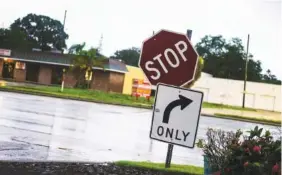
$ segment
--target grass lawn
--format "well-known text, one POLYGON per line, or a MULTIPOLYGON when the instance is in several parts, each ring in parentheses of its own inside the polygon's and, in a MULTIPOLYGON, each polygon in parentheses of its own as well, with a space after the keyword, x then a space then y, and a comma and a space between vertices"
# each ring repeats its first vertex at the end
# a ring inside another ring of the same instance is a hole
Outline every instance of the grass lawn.
POLYGON ((257 118, 244 116, 232 115, 217 113, 214 114, 219 118, 222 118, 236 120, 236 118, 241 120, 242 121, 252 122, 255 123, 266 124, 270 125, 281 126, 281 121, 273 120, 266 119, 262 118, 257 118))
POLYGON ((239 106, 234 106, 219 104, 212 103, 208 103, 204 102, 202 106, 204 107, 202 108, 221 108, 228 109, 237 110, 252 111, 256 111, 256 109, 248 108, 243 108, 239 106))
POLYGON ((119 166, 128 166, 145 168, 157 170, 164 171, 175 172, 197 175, 201 175, 205 172, 204 171, 203 167, 199 167, 190 165, 181 165, 171 164, 171 166, 168 170, 168 168, 165 168, 165 164, 163 163, 142 162, 127 161, 119 161, 114 163, 119 166))
POLYGON ((112 104, 122 105, 136 107, 151 108, 154 99, 150 99, 150 101, 144 98, 139 98, 137 101, 135 97, 128 96, 130 95, 126 95, 115 93, 107 93, 102 91, 92 90, 77 89, 71 88, 64 88, 64 92, 60 92, 60 87, 52 86, 34 86, 30 87, 16 86, 2 86, 0 89, 10 91, 8 90, 13 91, 31 94, 38 95, 44 95, 54 97, 66 98, 71 99, 82 100, 112 104))
MULTIPOLYGON (((113 104, 117 104, 136 107, 142 107, 149 108, 153 105, 154 99, 155 98, 151 98, 149 102, 144 98, 139 98, 137 101, 135 97, 132 97, 128 95, 127 95, 115 93, 107 93, 103 91, 81 89, 67 88, 64 89, 64 92, 60 92, 60 87, 58 86, 34 86, 30 87, 18 86, 0 86, 0 89, 12 90, 20 92, 24 92, 37 95, 48 95, 56 97, 69 98, 79 99, 84 100, 96 102, 100 102, 113 104)), ((202 107, 205 108, 220 108, 238 110, 257 111, 254 109, 248 108, 244 108, 244 109, 238 106, 232 106, 219 104, 209 103, 204 102, 202 107)))

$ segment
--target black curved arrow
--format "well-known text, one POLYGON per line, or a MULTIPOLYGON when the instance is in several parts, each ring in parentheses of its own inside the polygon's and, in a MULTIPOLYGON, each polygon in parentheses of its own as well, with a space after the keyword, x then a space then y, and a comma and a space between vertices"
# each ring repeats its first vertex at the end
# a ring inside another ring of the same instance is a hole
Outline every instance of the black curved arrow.
POLYGON ((193 102, 192 100, 181 95, 179 95, 179 99, 176 100, 171 102, 172 103, 169 103, 165 109, 163 117, 163 123, 168 123, 169 121, 170 114, 173 109, 178 106, 181 106, 181 110, 182 110, 187 107, 187 106, 193 102))

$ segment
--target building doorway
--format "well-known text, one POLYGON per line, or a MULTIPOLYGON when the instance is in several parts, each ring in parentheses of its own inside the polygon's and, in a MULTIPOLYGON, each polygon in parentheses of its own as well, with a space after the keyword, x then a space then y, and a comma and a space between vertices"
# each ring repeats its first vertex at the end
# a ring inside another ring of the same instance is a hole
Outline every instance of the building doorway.
POLYGON ((28 62, 30 63, 26 63, 26 81, 33 82, 38 82, 38 78, 40 66, 40 64, 36 63, 32 63, 28 62))
POLYGON ((5 60, 3 64, 2 77, 5 79, 13 79, 14 76, 15 62, 11 60, 5 60))
POLYGON ((63 71, 64 67, 62 66, 55 65, 57 66, 52 66, 52 73, 51 84, 58 85, 60 85, 62 83, 63 71))

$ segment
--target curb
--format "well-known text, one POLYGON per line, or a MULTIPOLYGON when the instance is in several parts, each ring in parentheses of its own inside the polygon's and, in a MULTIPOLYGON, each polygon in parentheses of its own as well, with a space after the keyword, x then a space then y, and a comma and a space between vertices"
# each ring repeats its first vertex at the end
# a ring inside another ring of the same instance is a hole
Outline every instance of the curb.
POLYGON ((270 122, 267 122, 254 120, 242 118, 234 118, 226 116, 218 116, 213 114, 209 114, 201 113, 201 115, 205 117, 218 118, 229 120, 238 121, 252 123, 267 125, 274 126, 281 126, 281 124, 279 124, 272 122, 274 123, 270 122))

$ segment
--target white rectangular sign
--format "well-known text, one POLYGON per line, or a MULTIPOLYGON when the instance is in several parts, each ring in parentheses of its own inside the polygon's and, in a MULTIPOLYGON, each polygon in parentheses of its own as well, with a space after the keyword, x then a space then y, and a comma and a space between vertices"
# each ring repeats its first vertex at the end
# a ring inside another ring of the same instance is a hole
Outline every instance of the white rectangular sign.
POLYGON ((158 84, 157 89, 155 102, 153 110, 153 114, 150 134, 150 138, 153 139, 173 144, 190 148, 194 148, 198 127, 203 97, 203 93, 199 91, 196 91, 184 88, 181 88, 169 85, 162 84, 158 84))
POLYGON ((11 50, 5 49, 0 49, 0 55, 5 56, 11 56, 11 50))

